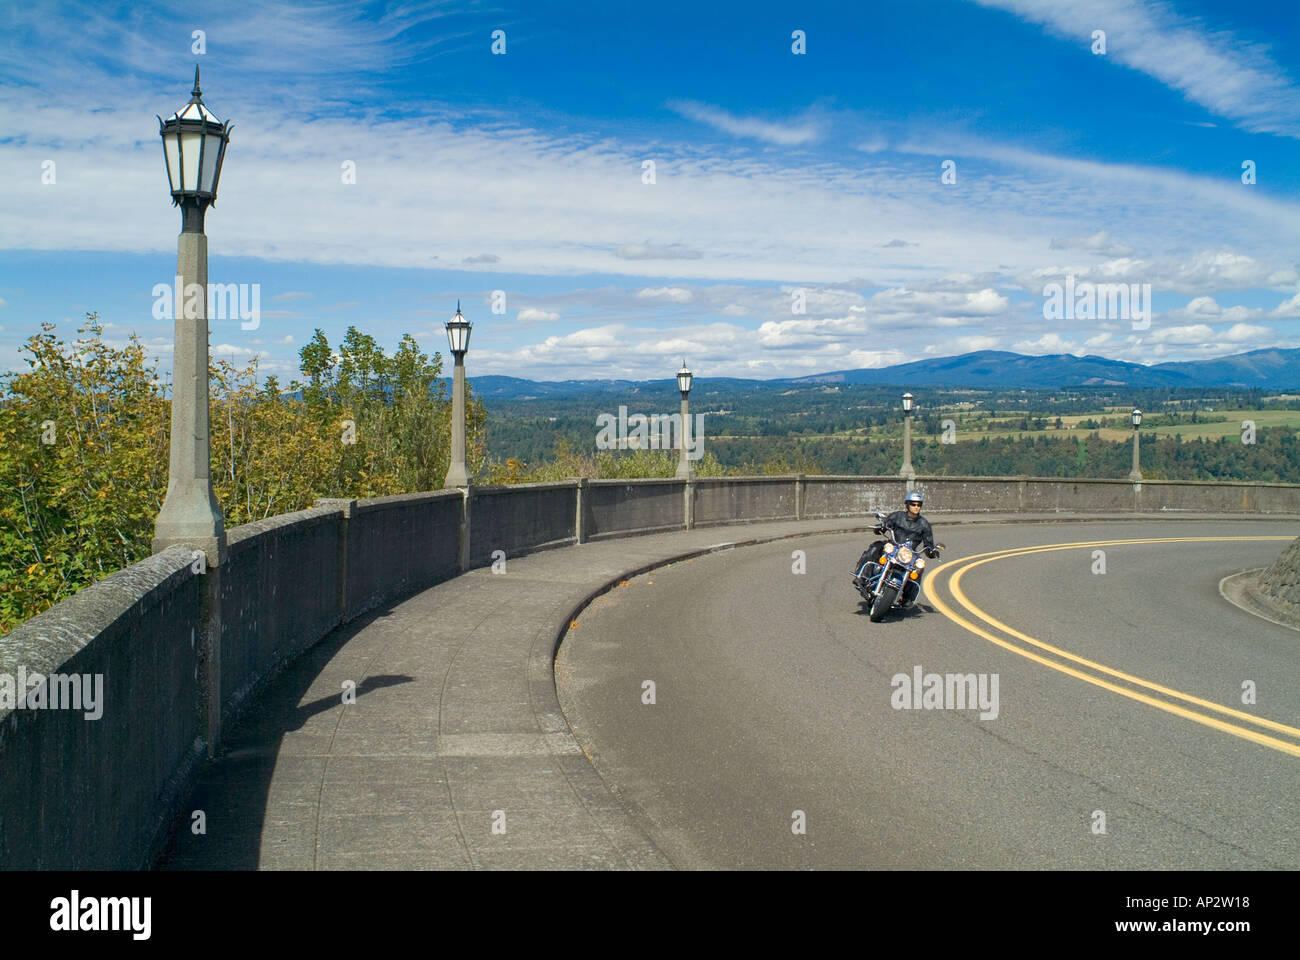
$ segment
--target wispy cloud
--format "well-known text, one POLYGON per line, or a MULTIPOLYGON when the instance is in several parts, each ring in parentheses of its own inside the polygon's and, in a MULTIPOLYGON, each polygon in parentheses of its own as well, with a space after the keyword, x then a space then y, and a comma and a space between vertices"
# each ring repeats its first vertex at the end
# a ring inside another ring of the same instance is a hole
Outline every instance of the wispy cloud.
POLYGON ((1088 250, 1112 257, 1123 257, 1133 255, 1133 248, 1111 241, 1109 233, 1105 230, 1087 237, 1052 238, 1049 244, 1049 249, 1057 250, 1080 249, 1088 250))
MULTIPOLYGON (((1295 83, 1262 45, 1242 41, 1225 31, 1209 31, 1198 22, 1179 17, 1168 2, 1133 0, 974 0, 981 5, 1005 10, 1047 28, 1052 34, 1078 43, 1081 50, 1088 51, 1094 29, 1106 31, 1106 58, 1146 74, 1183 94, 1186 98, 1252 132, 1272 133, 1300 139, 1300 97, 1295 83)), ((1294 15, 1292 3, 1282 3, 1294 15)))
POLYGON ((657 244, 643 243, 620 245, 614 252, 617 257, 627 260, 696 260, 702 258, 702 253, 679 244, 657 244))
POLYGON ((688 303, 694 298, 690 289, 679 287, 642 288, 636 295, 638 299, 644 299, 663 300, 678 303, 688 303))
POLYGON ((778 145, 789 146, 812 142, 819 137, 818 125, 806 119, 791 123, 779 123, 751 117, 740 117, 714 106, 687 100, 674 100, 667 103, 667 107, 685 118, 703 123, 730 135, 778 145))
POLYGON ((263 84, 270 75, 281 81, 264 95, 281 98, 298 91, 286 78, 309 78, 319 100, 322 81, 343 93, 361 78, 380 80, 385 73, 435 55, 440 48, 456 44, 464 35, 463 30, 445 29, 418 37, 413 28, 472 9, 470 2, 418 2, 386 5, 337 3, 168 4, 152 0, 121 4, 51 0, 38 5, 7 4, 0 8, 0 76, 15 84, 73 82, 88 66, 81 58, 68 56, 68 40, 114 74, 170 83, 201 57, 191 51, 191 32, 202 29, 207 53, 220 63, 220 75, 231 83, 263 84), (73 37, 66 28, 74 23, 76 29, 73 37), (65 42, 50 42, 59 33, 65 42))

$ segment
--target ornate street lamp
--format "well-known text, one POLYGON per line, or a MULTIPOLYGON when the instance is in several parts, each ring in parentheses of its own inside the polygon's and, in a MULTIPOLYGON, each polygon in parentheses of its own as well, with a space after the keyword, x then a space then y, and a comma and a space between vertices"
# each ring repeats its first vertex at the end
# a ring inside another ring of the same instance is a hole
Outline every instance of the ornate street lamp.
POLYGON ((914 403, 914 396, 909 392, 905 392, 901 399, 904 412, 904 456, 900 476, 907 479, 915 479, 915 473, 911 459, 911 420, 914 403))
POLYGON ((690 437, 691 423, 689 413, 689 397, 693 376, 683 361, 683 365, 677 374, 677 382, 681 397, 681 428, 680 433, 682 444, 679 465, 675 474, 677 478, 690 479, 693 473, 692 468, 688 455, 688 449, 690 445, 690 437))
POLYGON ((1128 478, 1135 481, 1141 481, 1143 476, 1139 467, 1139 429, 1142 417, 1141 409, 1133 408, 1131 415, 1131 420, 1133 428, 1133 450, 1132 469, 1128 478))
POLYGON ((225 541, 223 517, 213 491, 210 474, 209 425, 209 332, 207 322, 207 239, 203 231, 204 211, 214 202, 231 126, 218 120, 202 102, 197 65, 191 101, 165 121, 158 117, 173 204, 182 208, 182 231, 179 236, 174 315, 174 366, 168 490, 156 523, 153 549, 155 553, 179 543, 204 550, 210 567, 220 563, 225 541))
POLYGON ((464 318, 458 299, 456 314, 446 322, 446 330, 451 351, 454 358, 451 461, 444 483, 444 487, 468 487, 470 483, 465 459, 466 433, 466 410, 464 358, 469 346, 471 323, 464 318))
POLYGON ((158 117, 172 196, 174 204, 182 207, 184 232, 203 233, 203 216, 207 207, 215 202, 222 165, 232 126, 229 122, 223 123, 202 103, 198 67, 196 66, 194 86, 190 102, 165 121, 158 117))

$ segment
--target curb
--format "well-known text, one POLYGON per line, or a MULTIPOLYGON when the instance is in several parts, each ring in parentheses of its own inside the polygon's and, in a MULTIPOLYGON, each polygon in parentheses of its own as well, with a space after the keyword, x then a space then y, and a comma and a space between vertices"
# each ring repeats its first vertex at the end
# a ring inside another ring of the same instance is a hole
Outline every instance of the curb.
POLYGON ((1258 582, 1258 574, 1267 568, 1261 567, 1241 571, 1227 576, 1220 580, 1218 587, 1221 596, 1233 605, 1246 612, 1275 624, 1300 632, 1300 623, 1278 619, 1276 615, 1285 615, 1282 611, 1273 606, 1254 589, 1258 582))

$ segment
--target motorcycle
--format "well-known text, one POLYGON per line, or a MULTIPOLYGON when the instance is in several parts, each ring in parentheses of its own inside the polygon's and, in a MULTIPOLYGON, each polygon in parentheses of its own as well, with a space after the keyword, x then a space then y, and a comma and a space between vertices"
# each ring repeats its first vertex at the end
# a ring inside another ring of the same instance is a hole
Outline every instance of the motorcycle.
MULTIPOLYGON (((881 525, 874 528, 874 533, 887 537, 878 561, 864 560, 853 581, 864 601, 869 604, 869 617, 872 622, 880 622, 892 608, 910 608, 919 596, 921 576, 926 566, 922 548, 910 538, 898 541, 892 528, 885 528, 886 514, 877 511, 876 516, 881 525)), ((936 543, 932 558, 945 548, 944 544, 936 543)))

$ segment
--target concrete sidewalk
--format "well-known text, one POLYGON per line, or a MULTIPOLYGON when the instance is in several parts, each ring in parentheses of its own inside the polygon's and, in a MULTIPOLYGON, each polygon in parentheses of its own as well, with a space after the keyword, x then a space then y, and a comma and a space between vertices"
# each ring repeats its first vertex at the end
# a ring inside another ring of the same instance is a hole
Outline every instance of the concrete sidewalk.
MULTIPOLYGON (((806 534, 870 530, 873 517, 755 523, 595 542, 507 559, 504 575, 481 568, 423 591, 335 631, 280 676, 243 722, 228 734, 223 755, 204 769, 164 868, 178 869, 671 869, 671 865, 627 815, 577 745, 560 710, 554 687, 553 650, 571 615, 618 579, 712 548, 806 534), (355 684, 354 704, 342 702, 350 684, 355 684)), ((1060 514, 933 515, 936 524, 1104 519, 1060 514)), ((1128 519, 1190 519, 1126 515, 1128 519)))

